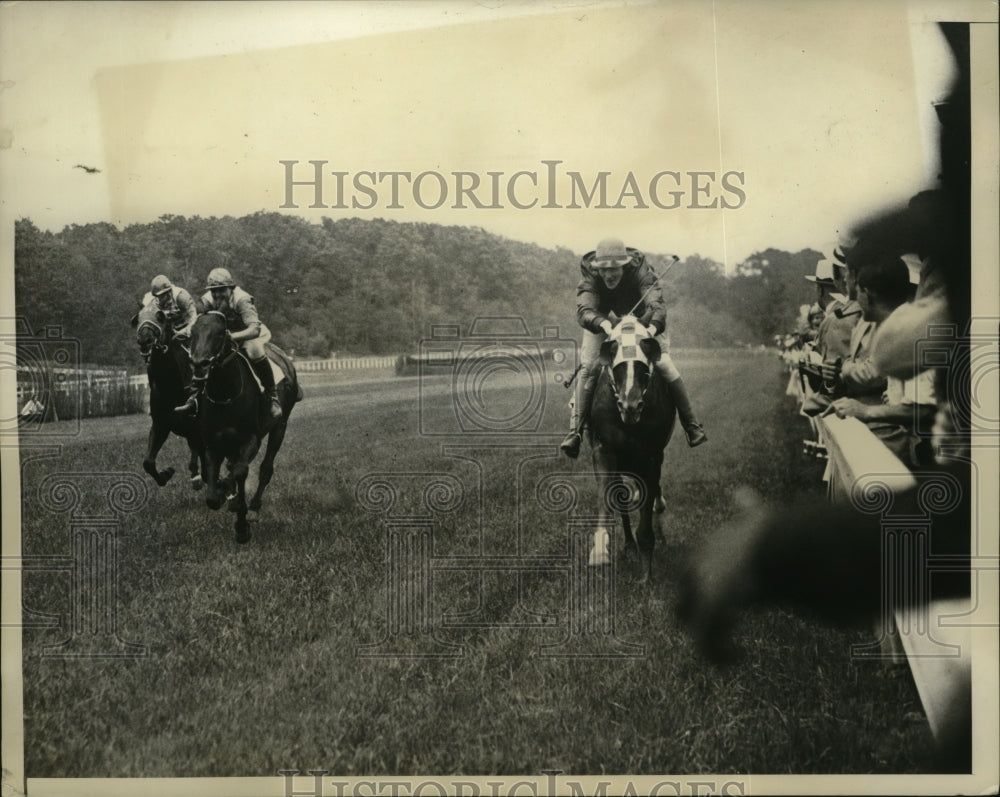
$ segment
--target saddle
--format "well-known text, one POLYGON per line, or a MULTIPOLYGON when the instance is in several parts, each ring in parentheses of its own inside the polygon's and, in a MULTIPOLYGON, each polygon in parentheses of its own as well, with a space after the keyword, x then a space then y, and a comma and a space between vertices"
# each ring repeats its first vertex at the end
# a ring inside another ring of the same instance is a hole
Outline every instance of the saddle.
MULTIPOLYGON (((244 351, 241 349, 236 352, 236 355, 242 358, 247 364, 254 381, 257 386, 258 392, 263 392, 264 388, 251 363, 244 351)), ((284 372, 271 356, 269 355, 267 359, 273 373, 275 385, 279 385, 286 377, 284 372)))

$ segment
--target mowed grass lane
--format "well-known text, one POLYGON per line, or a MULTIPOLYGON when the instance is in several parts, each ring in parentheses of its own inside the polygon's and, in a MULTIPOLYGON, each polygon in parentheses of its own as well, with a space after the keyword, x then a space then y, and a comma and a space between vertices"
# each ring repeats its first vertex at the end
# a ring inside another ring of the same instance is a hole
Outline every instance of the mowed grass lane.
MULTIPOLYGON (((451 511, 437 512, 432 543, 436 561, 498 553, 568 563, 573 522, 591 511, 595 498, 587 445, 576 463, 557 456, 556 446, 566 425, 565 390, 547 390, 539 428, 549 437, 427 437, 417 431, 447 429, 456 419, 449 379, 427 380, 421 404, 413 377, 329 388, 327 376, 307 384, 307 399, 296 409, 251 544, 235 545, 230 512, 211 513, 185 483, 186 447, 172 438, 159 459, 179 472, 162 490, 150 482, 147 505, 119 519, 118 632, 122 639, 147 646, 147 657, 121 660, 64 660, 41 655, 43 646, 66 639, 66 628, 24 631, 25 752, 28 777, 274 776, 281 769, 325 769, 338 775, 511 774, 557 769, 573 774, 921 772, 929 759, 930 739, 906 668, 851 661, 850 644, 871 640, 871 632, 831 630, 779 611, 754 611, 738 628, 747 656, 738 666, 720 671, 700 661, 673 618, 678 570, 692 546, 734 515, 733 486, 749 485, 774 501, 791 492, 812 492, 822 506, 821 468, 798 454, 804 428, 785 395, 781 363, 770 354, 732 353, 676 358, 709 432, 710 444, 691 451, 679 433, 667 451, 663 480, 667 509, 654 561, 654 584, 639 586, 627 559, 616 566, 613 640, 568 638, 574 608, 568 571, 437 570, 424 585, 387 578, 387 533, 383 517, 356 501, 358 481, 391 483, 398 496, 395 516, 424 511, 428 483, 462 487, 451 511), (389 602, 396 588, 431 595, 430 635, 407 627, 390 635, 389 602), (534 489, 555 473, 577 488, 578 506, 559 513, 534 489), (632 658, 553 657, 552 650, 636 652, 632 658), (382 658, 360 657, 372 651, 395 654, 382 658)), ((57 457, 29 460, 22 466, 25 555, 66 555, 68 518, 41 509, 37 486, 51 472, 141 472, 146 420, 88 421, 57 457)), ((67 574, 25 573, 24 594, 28 610, 69 615, 67 574)), ((493 418, 509 417, 525 405, 516 376, 508 389, 494 379, 483 394, 493 418)))

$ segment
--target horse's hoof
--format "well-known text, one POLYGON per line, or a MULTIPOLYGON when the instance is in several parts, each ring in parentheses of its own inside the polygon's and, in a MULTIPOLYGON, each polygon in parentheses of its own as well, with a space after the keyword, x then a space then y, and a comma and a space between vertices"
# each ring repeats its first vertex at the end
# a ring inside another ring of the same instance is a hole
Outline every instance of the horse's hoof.
POLYGON ((653 510, 657 513, 661 513, 665 511, 665 502, 662 497, 657 497, 654 502, 653 506, 653 510))
POLYGON ((190 485, 194 491, 199 491, 204 487, 204 483, 200 475, 190 477, 190 485))
POLYGON ((589 566, 603 566, 610 564, 610 559, 608 551, 609 535, 608 531, 598 530, 594 536, 594 544, 590 552, 588 563, 589 566))

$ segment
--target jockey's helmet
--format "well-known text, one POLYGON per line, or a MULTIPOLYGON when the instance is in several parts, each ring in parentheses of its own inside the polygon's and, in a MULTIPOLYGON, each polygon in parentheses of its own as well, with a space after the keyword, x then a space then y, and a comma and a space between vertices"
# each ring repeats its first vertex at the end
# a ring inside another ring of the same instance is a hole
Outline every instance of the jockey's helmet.
POLYGON ((235 287, 236 283, 228 270, 221 267, 216 267, 209 273, 206 287, 209 291, 216 288, 235 287))
POLYGON ((597 246, 594 257, 594 266, 598 268, 611 268, 628 264, 632 258, 628 253, 624 244, 620 239, 614 238, 606 238, 600 242, 597 246))
POLYGON ((155 297, 171 291, 173 286, 169 278, 161 274, 154 277, 151 283, 151 292, 155 297))

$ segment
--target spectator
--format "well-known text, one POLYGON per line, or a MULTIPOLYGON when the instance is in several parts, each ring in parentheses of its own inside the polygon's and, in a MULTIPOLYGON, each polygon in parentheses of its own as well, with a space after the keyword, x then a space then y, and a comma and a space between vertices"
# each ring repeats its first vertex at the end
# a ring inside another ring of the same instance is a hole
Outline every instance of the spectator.
POLYGON ((848 356, 838 369, 835 363, 822 365, 823 378, 834 395, 850 398, 868 405, 881 404, 887 378, 875 365, 871 357, 872 345, 877 327, 894 309, 908 300, 910 288, 908 269, 898 256, 881 252, 865 263, 849 259, 847 268, 856 272, 857 300, 862 312, 861 318, 852 331, 848 356), (862 288, 862 273, 866 283, 862 288))
POLYGON ((809 383, 809 396, 803 408, 804 413, 813 415, 825 408, 829 403, 820 393, 822 387, 820 365, 823 360, 822 354, 824 347, 825 328, 828 324, 828 320, 842 304, 835 297, 835 292, 838 286, 834 277, 834 264, 830 259, 822 258, 817 262, 814 275, 806 275, 804 279, 816 283, 817 301, 809 309, 809 340, 813 344, 807 348, 799 362, 799 372, 809 383))
POLYGON ((38 423, 44 421, 44 406, 38 399, 37 394, 33 394, 23 407, 19 414, 19 421, 22 423, 38 423))
MULTIPOLYGON (((817 336, 817 348, 825 365, 839 367, 850 354, 852 333, 862 316, 861 308, 856 299, 856 274, 848 267, 841 249, 836 249, 832 261, 836 286, 842 295, 832 303, 817 336)), ((834 382, 823 382, 823 392, 827 395, 833 397, 834 382)))
MULTIPOLYGON (((927 371, 913 379, 885 378, 871 356, 856 364, 846 362, 840 375, 846 387, 854 377, 860 383, 873 384, 877 378, 886 383, 876 402, 871 392, 835 399, 831 409, 840 417, 858 417, 907 465, 914 468, 929 464, 928 447, 919 433, 934 416, 936 409, 932 372, 927 371)), ((907 302, 915 288, 913 273, 902 257, 886 256, 870 265, 863 267, 858 274, 857 294, 864 322, 869 325, 865 339, 873 338, 879 325, 900 306, 907 302)))

